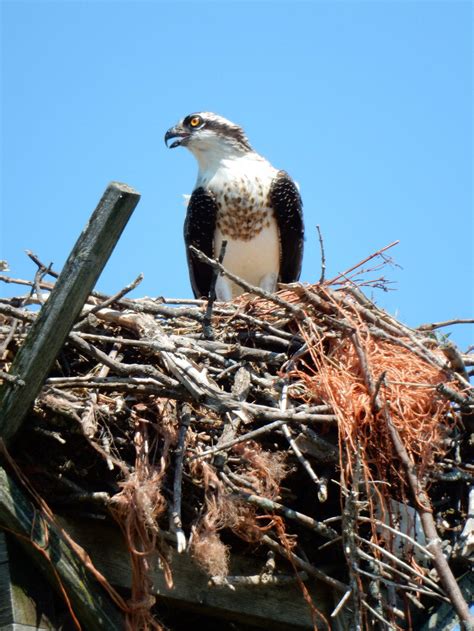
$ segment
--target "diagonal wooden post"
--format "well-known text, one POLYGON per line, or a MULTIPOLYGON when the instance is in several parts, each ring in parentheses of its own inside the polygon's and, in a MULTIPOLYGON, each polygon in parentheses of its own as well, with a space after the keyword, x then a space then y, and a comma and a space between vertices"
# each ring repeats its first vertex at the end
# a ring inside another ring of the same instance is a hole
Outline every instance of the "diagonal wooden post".
POLYGON ((33 403, 72 326, 94 286, 140 198, 140 194, 125 184, 113 182, 107 187, 98 205, 71 252, 63 269, 46 303, 42 308, 25 341, 15 358, 9 373, 18 378, 17 382, 6 382, 0 389, 0 436, 6 442, 11 440, 20 427, 26 414, 33 403))
MULTIPOLYGON (((14 535, 27 554, 30 561, 31 576, 34 576, 32 566, 41 572, 39 577, 37 572, 34 580, 40 581, 46 579, 48 585, 69 602, 70 608, 79 619, 84 630, 111 631, 119 631, 125 628, 122 610, 126 607, 125 603, 117 600, 118 593, 114 602, 104 588, 105 580, 102 575, 102 585, 97 581, 98 573, 90 571, 91 563, 85 551, 76 544, 72 545, 58 525, 53 521, 29 499, 12 477, 8 475, 4 468, 0 466, 0 529, 4 529, 14 535)), ((7 585, 0 583, 0 610, 3 615, 7 614, 8 602, 5 592, 7 585)), ((37 629, 36 623, 34 627, 13 624, 7 627, 2 625, 1 629, 37 629)))

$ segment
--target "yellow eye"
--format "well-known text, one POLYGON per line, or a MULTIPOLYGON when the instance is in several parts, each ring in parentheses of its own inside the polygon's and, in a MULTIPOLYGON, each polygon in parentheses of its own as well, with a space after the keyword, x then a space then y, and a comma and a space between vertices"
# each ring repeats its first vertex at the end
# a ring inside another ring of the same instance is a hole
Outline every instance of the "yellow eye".
POLYGON ((191 118, 190 123, 189 121, 190 126, 194 128, 199 126, 201 123, 201 117, 197 116, 195 116, 191 118))

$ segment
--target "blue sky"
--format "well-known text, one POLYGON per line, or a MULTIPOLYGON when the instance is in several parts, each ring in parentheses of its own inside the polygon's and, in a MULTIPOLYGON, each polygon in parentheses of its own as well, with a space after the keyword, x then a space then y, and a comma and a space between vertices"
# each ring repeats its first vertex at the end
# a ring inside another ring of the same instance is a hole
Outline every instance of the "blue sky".
MULTIPOLYGON (((196 175, 195 159, 184 149, 166 150, 163 133, 182 116, 197 110, 211 110, 243 125, 253 146, 279 168, 284 168, 299 182, 304 202, 307 237, 302 279, 313 283, 320 275, 320 258, 315 225, 320 224, 324 237, 329 278, 398 238, 402 242, 390 252, 401 268, 386 269, 385 275, 396 283, 396 292, 374 294, 378 303, 411 325, 473 315, 472 62, 472 2, 422 0, 295 2, 91 2, 2 1, 2 191, 0 257, 8 260, 13 276, 30 278, 35 271, 23 251, 29 248, 60 269, 109 180, 124 181, 142 192, 142 199, 99 281, 98 288, 112 294, 143 272, 146 278, 134 295, 191 296, 182 238, 184 214, 183 194, 192 191, 196 175)), ((452 338, 464 347, 473 342, 472 327, 455 327, 452 338)), ((0 286, 3 296, 11 289, 0 286)))

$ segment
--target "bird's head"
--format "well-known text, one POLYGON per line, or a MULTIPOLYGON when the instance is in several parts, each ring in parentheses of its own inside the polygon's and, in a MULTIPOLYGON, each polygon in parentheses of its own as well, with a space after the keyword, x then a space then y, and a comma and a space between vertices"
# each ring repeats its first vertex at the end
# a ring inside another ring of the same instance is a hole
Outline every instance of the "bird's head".
POLYGON ((207 161, 212 158, 224 158, 242 154, 253 151, 241 127, 218 115, 208 112, 199 112, 188 115, 176 125, 168 130, 165 135, 165 142, 170 149, 180 146, 185 146, 194 154, 200 163, 207 161), (171 139, 176 139, 169 146, 168 143, 171 139))

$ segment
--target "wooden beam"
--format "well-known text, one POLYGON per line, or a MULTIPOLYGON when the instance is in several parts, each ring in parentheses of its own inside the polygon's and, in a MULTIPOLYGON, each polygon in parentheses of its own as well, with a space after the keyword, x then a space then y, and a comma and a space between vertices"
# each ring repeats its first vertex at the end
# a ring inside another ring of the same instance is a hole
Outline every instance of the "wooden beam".
POLYGON ((14 535, 30 559, 43 576, 36 580, 46 579, 47 583, 62 596, 61 586, 63 587, 70 601, 73 610, 84 629, 94 629, 94 631, 118 631, 124 628, 123 616, 115 606, 103 588, 85 567, 85 559, 64 539, 59 528, 50 522, 24 494, 13 479, 0 466, 0 528, 14 535))
POLYGON ((6 533, 0 532, 0 629, 4 631, 34 630, 50 630, 55 628, 55 617, 53 597, 53 593, 43 580, 38 580, 38 574, 31 571, 31 563, 26 555, 12 539, 7 539, 6 533))
POLYGON ((42 308, 25 341, 15 358, 10 370, 10 375, 18 378, 17 383, 5 382, 0 389, 0 435, 6 442, 11 439, 19 429, 28 410, 33 403, 72 326, 101 273, 140 197, 139 193, 124 184, 113 182, 108 186, 97 207, 75 245, 47 301, 42 308))
MULTIPOLYGON (((158 597, 158 620, 161 602, 170 609, 193 610, 198 613, 274 631, 309 631, 314 629, 310 609, 297 583, 282 585, 239 585, 232 589, 227 586, 211 585, 208 577, 186 553, 179 554, 173 549, 167 557, 173 574, 174 586, 170 589, 166 584, 163 572, 157 563, 152 565, 151 579, 153 584, 153 593, 158 597)), ((64 527, 88 553, 96 566, 107 578, 112 585, 129 590, 131 586, 132 577, 128 552, 125 548, 122 535, 118 529, 95 522, 60 519, 64 527)), ((323 583, 311 578, 305 584, 316 607, 328 617, 340 598, 340 594, 333 595, 331 590, 323 583)), ((262 562, 258 563, 254 558, 231 555, 231 575, 258 575, 262 568, 262 562)), ((318 629, 327 629, 325 625, 318 619, 318 629)))

